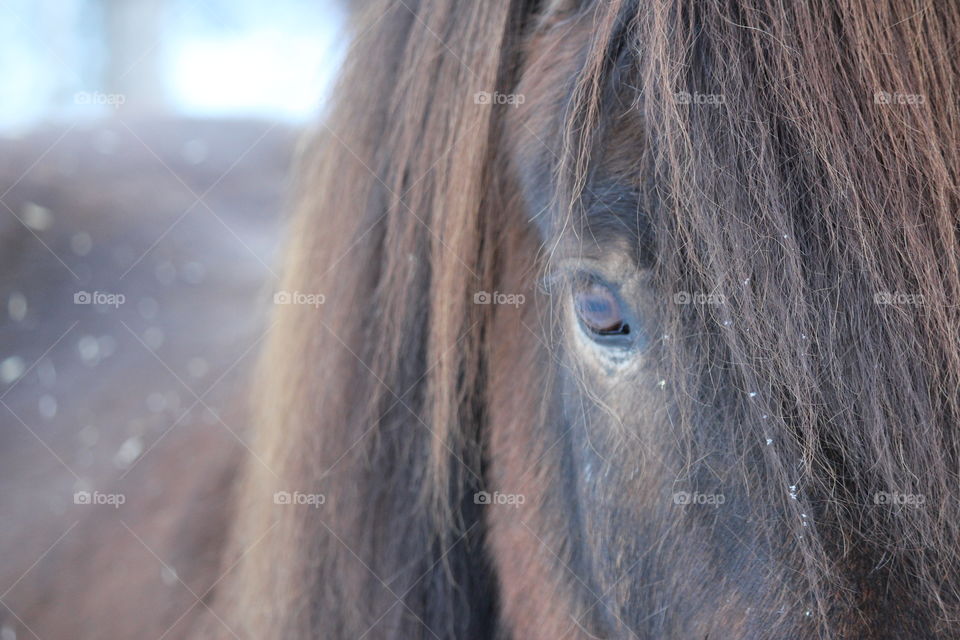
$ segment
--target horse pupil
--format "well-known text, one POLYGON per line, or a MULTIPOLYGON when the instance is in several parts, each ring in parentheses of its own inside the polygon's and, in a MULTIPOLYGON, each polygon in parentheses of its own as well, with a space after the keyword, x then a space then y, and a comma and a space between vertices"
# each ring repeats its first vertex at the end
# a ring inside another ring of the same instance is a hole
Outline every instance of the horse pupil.
POLYGON ((590 283, 575 292, 575 298, 578 315, 585 326, 595 333, 602 335, 625 335, 629 333, 629 326, 624 321, 618 300, 614 293, 607 287, 598 283, 590 283))

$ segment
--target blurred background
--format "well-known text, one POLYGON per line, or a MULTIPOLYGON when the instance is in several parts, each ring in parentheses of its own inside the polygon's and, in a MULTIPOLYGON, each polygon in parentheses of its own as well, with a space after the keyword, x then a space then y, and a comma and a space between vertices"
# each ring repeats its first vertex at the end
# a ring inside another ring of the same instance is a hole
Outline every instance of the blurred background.
POLYGON ((342 54, 343 13, 340 4, 331 0, 50 0, 4 0, 0 5, 0 67, 4 76, 0 88, 0 130, 14 136, 46 121, 68 122, 97 116, 144 114, 213 118, 254 117, 300 124, 316 113, 342 54))
MULTIPOLYGON (((222 488, 229 485, 248 444, 247 386, 259 346, 270 330, 266 317, 277 286, 279 248, 295 150, 306 129, 321 122, 325 98, 345 52, 346 14, 341 3, 327 0, 0 0, 0 501, 0 640, 22 637, 64 637, 56 630, 27 625, 59 607, 76 623, 70 637, 108 637, 85 627, 81 595, 94 578, 146 591, 175 609, 186 609, 209 586, 198 582, 205 569, 196 559, 217 543, 189 516, 225 514, 222 488)), ((116 628, 109 637, 136 637, 136 629, 116 628)))

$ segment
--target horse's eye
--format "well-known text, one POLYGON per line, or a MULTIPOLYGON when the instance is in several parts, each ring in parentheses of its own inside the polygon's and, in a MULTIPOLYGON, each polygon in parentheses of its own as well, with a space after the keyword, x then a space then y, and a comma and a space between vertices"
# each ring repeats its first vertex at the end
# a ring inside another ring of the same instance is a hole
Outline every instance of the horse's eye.
POLYGON ((581 323, 589 332, 597 336, 625 336, 630 334, 631 329, 626 320, 619 297, 609 286, 595 281, 584 281, 575 285, 573 292, 575 309, 581 323))

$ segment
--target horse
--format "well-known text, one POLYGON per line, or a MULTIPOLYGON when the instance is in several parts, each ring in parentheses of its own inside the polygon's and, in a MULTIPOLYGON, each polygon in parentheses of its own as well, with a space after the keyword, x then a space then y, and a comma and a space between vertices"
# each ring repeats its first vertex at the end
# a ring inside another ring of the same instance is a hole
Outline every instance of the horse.
POLYGON ((235 482, 220 568, 184 636, 232 638, 952 638, 960 636, 960 508, 957 495, 960 405, 958 203, 960 66, 953 54, 960 28, 960 8, 948 3, 888 0, 784 3, 772 0, 370 0, 351 18, 354 41, 330 107, 302 161, 281 289, 290 297, 276 308, 254 383, 253 443, 235 482))
POLYGON ((960 365, 958 346, 958 66, 954 55, 960 11, 943 3, 579 0, 464 2, 374 2, 357 21, 358 39, 307 174, 287 256, 285 289, 325 294, 322 313, 307 304, 284 307, 265 353, 259 387, 258 458, 247 469, 227 561, 237 565, 221 593, 241 636, 369 638, 822 638, 957 637, 960 577, 957 480, 960 365), (273 502, 275 492, 323 496, 323 504, 273 502))

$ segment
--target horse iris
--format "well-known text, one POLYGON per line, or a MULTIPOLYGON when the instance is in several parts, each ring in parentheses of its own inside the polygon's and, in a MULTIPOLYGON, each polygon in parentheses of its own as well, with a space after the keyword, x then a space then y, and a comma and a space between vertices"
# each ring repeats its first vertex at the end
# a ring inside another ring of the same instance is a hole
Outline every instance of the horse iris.
POLYGON ((595 282, 586 282, 577 286, 574 291, 574 299, 576 311, 580 320, 587 329, 600 336, 621 335, 626 335, 630 334, 630 328, 624 318, 619 299, 609 287, 601 283, 595 282))

